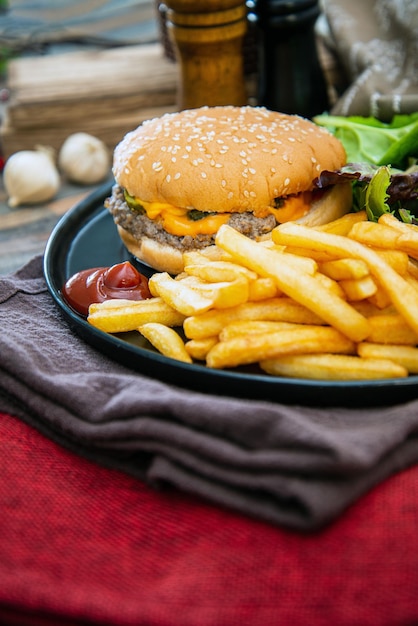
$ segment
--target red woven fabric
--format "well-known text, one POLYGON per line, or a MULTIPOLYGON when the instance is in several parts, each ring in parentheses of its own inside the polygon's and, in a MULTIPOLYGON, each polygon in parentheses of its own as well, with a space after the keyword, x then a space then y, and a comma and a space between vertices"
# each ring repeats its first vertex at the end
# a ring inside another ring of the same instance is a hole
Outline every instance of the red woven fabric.
POLYGON ((418 623, 418 553, 416 549, 418 500, 418 466, 390 478, 350 508, 338 521, 319 533, 305 536, 262 523, 176 493, 157 493, 131 477, 98 466, 67 451, 12 416, 0 415, 0 624, 45 626, 58 625, 167 626, 407 626, 418 623))

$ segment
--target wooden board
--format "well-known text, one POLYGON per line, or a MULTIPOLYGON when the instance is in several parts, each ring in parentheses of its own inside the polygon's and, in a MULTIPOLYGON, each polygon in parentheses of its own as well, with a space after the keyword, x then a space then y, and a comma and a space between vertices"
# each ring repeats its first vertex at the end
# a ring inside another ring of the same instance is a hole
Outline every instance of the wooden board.
POLYGON ((58 149, 66 137, 73 132, 84 131, 99 137, 112 149, 126 133, 144 120, 176 109, 177 65, 165 57, 162 47, 159 43, 144 45, 130 46, 98 51, 80 51, 42 57, 26 57, 9 62, 8 85, 11 94, 0 131, 0 135, 6 157, 18 150, 31 148, 40 143, 58 149))

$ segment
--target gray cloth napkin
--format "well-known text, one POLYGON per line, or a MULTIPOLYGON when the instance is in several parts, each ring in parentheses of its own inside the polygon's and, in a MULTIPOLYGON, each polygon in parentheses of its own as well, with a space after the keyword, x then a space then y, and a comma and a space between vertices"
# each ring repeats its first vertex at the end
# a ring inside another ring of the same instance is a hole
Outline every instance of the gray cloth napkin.
POLYGON ((173 487, 269 522, 307 531, 317 529, 334 519, 365 492, 390 475, 418 461, 418 401, 384 408, 351 409, 337 408, 312 408, 202 394, 175 387, 134 372, 116 363, 91 347, 71 331, 49 293, 43 277, 42 258, 36 257, 14 275, 0 277, 0 410, 19 417, 62 445, 99 463, 125 471, 160 489, 173 487))
MULTIPOLYGON (((329 26, 329 36, 324 39, 339 61, 346 78, 345 88, 341 90, 342 84, 336 86, 341 92, 331 113, 345 116, 350 115, 373 116, 384 121, 390 121, 394 114, 408 114, 418 111, 418 73, 417 69, 418 47, 418 6, 416 0, 323 0, 322 7, 329 26)), ((342 83, 341 72, 338 79, 342 83)))

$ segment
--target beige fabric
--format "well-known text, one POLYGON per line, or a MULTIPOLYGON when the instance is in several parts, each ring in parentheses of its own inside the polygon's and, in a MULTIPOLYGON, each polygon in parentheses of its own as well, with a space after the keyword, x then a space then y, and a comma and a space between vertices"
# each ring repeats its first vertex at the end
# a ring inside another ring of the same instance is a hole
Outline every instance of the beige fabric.
POLYGON ((372 115, 384 121, 389 121, 394 114, 418 112, 418 0, 323 0, 323 9, 329 28, 329 38, 327 42, 331 46, 345 73, 345 91, 341 92, 331 113, 342 115, 372 115))

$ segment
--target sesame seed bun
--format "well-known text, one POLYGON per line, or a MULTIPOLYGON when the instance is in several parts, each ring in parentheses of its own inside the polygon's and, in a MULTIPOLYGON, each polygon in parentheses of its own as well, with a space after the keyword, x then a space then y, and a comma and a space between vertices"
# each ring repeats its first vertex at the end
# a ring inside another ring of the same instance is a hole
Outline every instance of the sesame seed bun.
POLYGON ((135 130, 127 134, 115 150, 113 171, 116 181, 132 195, 148 202, 167 202, 176 206, 192 208, 206 212, 258 212, 272 205, 273 199, 312 189, 314 180, 322 170, 337 170, 347 161, 342 143, 326 130, 303 118, 271 111, 260 107, 220 107, 206 107, 168 114, 145 122, 135 130))
POLYGON ((112 195, 105 204, 113 215, 120 237, 133 256, 157 270, 178 274, 183 270, 182 254, 184 250, 197 249, 213 245, 216 234, 214 224, 224 220, 241 232, 255 239, 265 238, 278 223, 292 219, 308 224, 317 225, 334 220, 351 209, 351 184, 338 185, 316 195, 314 181, 323 170, 339 170, 346 161, 346 155, 341 142, 325 129, 304 118, 270 111, 262 107, 244 107, 218 106, 187 110, 149 120, 125 136, 114 151, 113 171, 116 183, 112 195), (308 195, 295 213, 292 207, 285 220, 279 208, 291 206, 291 201, 299 202, 304 193, 308 195), (206 226, 212 220, 212 230, 206 226))

